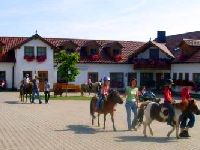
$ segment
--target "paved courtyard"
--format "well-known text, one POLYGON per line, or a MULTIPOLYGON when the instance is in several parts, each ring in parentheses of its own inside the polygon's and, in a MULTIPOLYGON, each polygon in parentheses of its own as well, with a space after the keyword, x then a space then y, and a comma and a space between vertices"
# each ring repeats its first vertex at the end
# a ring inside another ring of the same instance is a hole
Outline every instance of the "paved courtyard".
MULTIPOLYGON (((89 101, 52 101, 48 104, 21 104, 18 99, 18 94, 16 93, 0 92, 0 150, 73 150, 128 150, 132 149, 145 150, 170 150, 174 149, 179 150, 186 150, 190 149, 195 150, 200 150, 200 119, 198 115, 196 118, 197 120, 195 126, 191 131, 192 138, 176 140, 174 132, 171 138, 166 138, 166 134, 170 127, 163 123, 153 122, 152 127, 154 131, 154 136, 152 137, 144 138, 142 134, 142 127, 137 131, 126 131, 126 114, 124 105, 118 105, 115 117, 116 126, 118 130, 117 132, 112 132, 112 124, 110 120, 110 116, 107 117, 107 124, 105 132, 103 129, 96 126, 91 127, 91 118, 89 114, 89 101)), ((101 117, 101 121, 103 121, 103 117, 101 117)))

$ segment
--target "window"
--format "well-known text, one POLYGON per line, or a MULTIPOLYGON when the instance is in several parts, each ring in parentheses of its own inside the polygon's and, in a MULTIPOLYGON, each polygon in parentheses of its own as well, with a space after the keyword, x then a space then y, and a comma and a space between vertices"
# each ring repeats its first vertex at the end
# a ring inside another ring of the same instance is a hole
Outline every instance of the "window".
POLYGON ((25 46, 24 49, 24 56, 34 56, 34 47, 30 46, 25 46))
POLYGON ((92 82, 93 83, 98 82, 98 72, 88 72, 88 80, 90 78, 92 82))
POLYGON ((70 54, 74 52, 74 49, 72 48, 67 48, 66 51, 67 54, 70 54))
POLYGON ((32 71, 23 71, 23 78, 26 77, 26 74, 29 74, 29 79, 32 79, 32 71))
POLYGON ((97 53, 97 49, 94 49, 94 48, 90 50, 90 54, 92 55, 96 55, 97 53))
POLYGON ((113 49, 113 53, 114 57, 115 55, 119 55, 120 53, 120 49, 113 49))
POLYGON ((170 78, 170 73, 164 73, 164 79, 167 80, 165 79, 170 79, 171 77, 170 78))
POLYGON ((153 73, 140 73, 140 86, 154 87, 155 85, 155 81, 153 79, 153 73))
POLYGON ((196 83, 200 83, 200 73, 193 73, 193 81, 196 83))
POLYGON ((173 73, 173 80, 177 80, 177 73, 173 73))
POLYGON ((179 73, 179 80, 183 80, 183 73, 179 73))
POLYGON ((157 48, 150 48, 149 51, 149 55, 150 59, 159 59, 159 49, 157 48))
POLYGON ((189 73, 185 73, 185 80, 188 81, 189 81, 189 73))
POLYGON ((110 87, 113 88, 123 88, 124 86, 124 74, 120 72, 121 73, 110 73, 111 82, 110 83, 110 87))
POLYGON ((5 82, 6 78, 6 74, 5 71, 0 71, 0 78, 1 82, 3 79, 5 82))
POLYGON ((46 56, 46 47, 37 47, 37 56, 46 56))
POLYGON ((131 78, 132 79, 134 78, 137 79, 137 73, 128 73, 128 78, 127 85, 130 85, 131 78))

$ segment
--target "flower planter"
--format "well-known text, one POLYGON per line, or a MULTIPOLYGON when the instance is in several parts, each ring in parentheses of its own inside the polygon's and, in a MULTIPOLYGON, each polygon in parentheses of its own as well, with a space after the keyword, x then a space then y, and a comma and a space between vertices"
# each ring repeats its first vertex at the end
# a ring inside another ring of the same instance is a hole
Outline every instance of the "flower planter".
POLYGON ((97 53, 96 55, 91 55, 90 58, 91 61, 97 61, 101 58, 100 57, 97 53))
POLYGON ((24 56, 24 59, 26 59, 26 61, 30 62, 34 60, 35 58, 35 56, 24 56))
POLYGON ((121 55, 117 55, 113 57, 113 58, 115 62, 120 62, 118 61, 122 60, 122 56, 121 55))
POLYGON ((36 60, 37 58, 37 62, 44 62, 46 60, 46 56, 37 56, 36 60))

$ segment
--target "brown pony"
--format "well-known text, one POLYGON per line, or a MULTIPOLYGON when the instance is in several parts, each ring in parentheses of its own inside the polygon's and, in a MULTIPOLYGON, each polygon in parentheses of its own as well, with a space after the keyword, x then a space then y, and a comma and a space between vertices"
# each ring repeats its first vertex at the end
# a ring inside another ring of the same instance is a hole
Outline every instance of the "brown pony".
MULTIPOLYGON (((166 122, 168 117, 168 109, 164 107, 163 108, 163 104, 159 104, 154 102, 149 102, 144 110, 144 115, 145 119, 143 122, 144 128, 143 132, 144 136, 148 136, 146 134, 146 128, 148 125, 150 132, 150 133, 153 137, 153 132, 150 126, 150 125, 154 119, 160 122, 166 122)), ((174 110, 175 114, 173 119, 174 123, 173 127, 172 128, 168 133, 167 136, 169 137, 174 130, 176 129, 176 134, 177 140, 179 137, 178 132, 179 134, 180 117, 182 114, 182 112, 190 110, 188 111, 192 112, 196 114, 199 114, 200 110, 199 110, 195 101, 196 100, 192 100, 190 101, 185 101, 180 103, 176 103, 172 106, 174 106, 174 110)))
POLYGON ((92 97, 90 104, 90 113, 92 117, 92 125, 94 125, 94 121, 95 117, 94 113, 97 112, 98 114, 98 126, 100 126, 99 119, 100 114, 104 114, 104 125, 103 129, 105 129, 105 126, 106 116, 109 112, 110 113, 112 122, 113 124, 113 130, 116 131, 116 129, 114 123, 114 107, 115 107, 117 103, 122 104, 123 104, 123 99, 122 99, 117 91, 111 91, 109 95, 108 95, 106 100, 104 102, 104 107, 102 109, 96 110, 96 107, 97 97, 92 97))
POLYGON ((24 95, 26 98, 26 102, 27 104, 27 99, 29 94, 30 103, 31 103, 32 93, 32 86, 33 86, 31 82, 25 86, 23 83, 20 85, 20 94, 21 102, 24 102, 24 95))

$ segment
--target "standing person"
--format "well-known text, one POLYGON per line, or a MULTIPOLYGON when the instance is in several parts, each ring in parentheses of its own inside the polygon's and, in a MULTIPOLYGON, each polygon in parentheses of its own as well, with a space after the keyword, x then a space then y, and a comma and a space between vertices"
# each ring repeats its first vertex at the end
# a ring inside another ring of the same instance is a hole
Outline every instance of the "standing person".
POLYGON ((39 100, 39 104, 41 104, 42 103, 41 98, 39 94, 39 80, 37 76, 36 75, 34 80, 33 78, 33 82, 32 93, 32 103, 34 103, 35 95, 36 94, 39 100))
POLYGON ((96 110, 99 110, 99 108, 102 108, 104 100, 106 100, 107 97, 109 93, 110 87, 110 77, 104 77, 103 80, 104 82, 100 90, 100 91, 97 102, 96 103, 96 110))
POLYGON ((44 91, 45 97, 45 103, 47 104, 50 97, 50 82, 49 84, 48 79, 45 79, 44 91))
MULTIPOLYGON (((181 131, 179 135, 181 137, 190 137, 189 133, 188 132, 189 128, 192 128, 194 125, 195 121, 195 117, 193 113, 188 110, 187 110, 183 112, 181 118, 181 123, 180 125, 181 131), (189 122, 188 120, 189 118, 189 122)), ((190 93, 191 87, 190 85, 186 85, 188 86, 184 86, 181 91, 181 98, 182 102, 187 101, 188 101, 188 102, 192 100, 190 93)))
POLYGON ((164 99, 164 103, 163 106, 167 108, 169 113, 167 121, 167 125, 169 125, 174 126, 173 121, 174 116, 175 114, 174 109, 172 104, 175 102, 172 95, 172 85, 174 84, 172 79, 168 79, 167 81, 166 79, 166 83, 163 90, 164 99))
POLYGON ((147 91, 146 92, 146 87, 145 86, 141 86, 139 89, 138 93, 139 101, 144 101, 143 97, 144 95, 147 91))
POLYGON ((125 106, 127 114, 127 118, 128 130, 132 130, 132 129, 136 130, 135 128, 137 121, 137 109, 139 100, 138 95, 137 81, 134 77, 130 82, 130 86, 127 87, 126 90, 125 94, 126 98, 126 102, 125 106), (134 114, 134 118, 132 122, 131 121, 131 110, 134 114))
POLYGON ((89 88, 92 89, 92 83, 91 76, 89 76, 88 81, 89 88))

